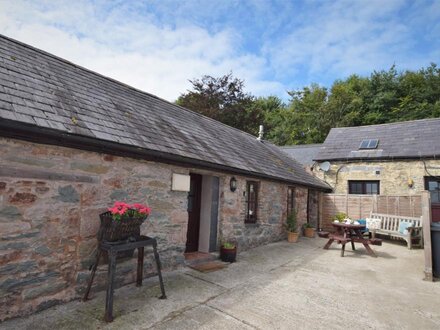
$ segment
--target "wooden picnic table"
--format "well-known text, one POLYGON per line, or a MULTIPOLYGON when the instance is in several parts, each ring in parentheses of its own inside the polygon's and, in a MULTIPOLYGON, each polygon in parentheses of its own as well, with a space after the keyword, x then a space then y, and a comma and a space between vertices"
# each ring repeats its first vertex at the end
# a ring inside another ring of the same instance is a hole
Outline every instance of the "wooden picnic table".
POLYGON ((362 229, 365 229, 365 225, 357 224, 350 224, 335 222, 331 224, 335 227, 336 231, 335 233, 329 234, 329 239, 323 249, 329 249, 332 243, 336 241, 342 245, 341 252, 341 257, 345 256, 344 255, 345 249, 345 243, 351 242, 352 250, 356 250, 355 249, 354 243, 362 243, 370 256, 374 257, 378 257, 371 248, 369 244, 376 245, 381 245, 382 240, 373 238, 374 239, 365 238, 362 233, 362 229))

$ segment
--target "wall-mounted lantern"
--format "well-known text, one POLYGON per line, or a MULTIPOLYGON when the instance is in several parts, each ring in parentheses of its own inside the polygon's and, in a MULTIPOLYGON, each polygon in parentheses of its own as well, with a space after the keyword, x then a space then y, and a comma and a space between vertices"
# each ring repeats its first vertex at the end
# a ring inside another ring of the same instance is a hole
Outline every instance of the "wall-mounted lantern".
POLYGON ((414 182, 412 178, 409 178, 407 182, 409 188, 413 188, 414 184, 414 182))
POLYGON ((230 188, 231 192, 235 192, 237 188, 237 181, 235 177, 232 177, 230 180, 230 188))

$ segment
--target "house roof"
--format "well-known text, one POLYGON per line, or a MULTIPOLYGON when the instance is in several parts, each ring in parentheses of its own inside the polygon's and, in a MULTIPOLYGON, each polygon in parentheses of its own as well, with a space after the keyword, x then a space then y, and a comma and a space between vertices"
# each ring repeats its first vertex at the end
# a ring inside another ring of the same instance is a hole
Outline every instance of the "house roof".
POLYGON ((331 129, 319 153, 314 159, 318 161, 333 160, 403 159, 435 158, 440 156, 440 118, 427 119, 368 126, 336 128, 331 129), (378 144, 376 149, 359 149, 361 142, 367 139, 378 139, 378 144))
POLYGON ((112 151, 160 161, 188 164, 305 185, 321 189, 330 189, 325 183, 305 172, 301 165, 288 157, 277 147, 265 141, 259 141, 253 136, 134 88, 81 67, 50 54, 6 37, 0 35, 0 119, 0 134, 29 140, 32 134, 44 143, 58 144, 88 149, 92 148, 105 152, 112 151))
POLYGON ((314 158, 317 156, 322 144, 308 144, 304 145, 300 145, 284 146, 280 148, 291 157, 299 162, 304 166, 310 167, 314 162, 314 158))

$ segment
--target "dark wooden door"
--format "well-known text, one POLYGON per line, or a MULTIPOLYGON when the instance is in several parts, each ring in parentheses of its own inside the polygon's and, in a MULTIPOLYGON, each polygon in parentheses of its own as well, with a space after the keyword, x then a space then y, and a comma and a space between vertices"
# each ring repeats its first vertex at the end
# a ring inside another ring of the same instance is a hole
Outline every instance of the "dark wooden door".
POLYGON ((201 202, 201 198, 202 176, 197 174, 190 174, 190 190, 188 194, 188 226, 187 233, 186 252, 193 252, 198 251, 199 240, 200 218, 201 202))
POLYGON ((425 177, 425 189, 429 191, 431 196, 431 211, 432 221, 435 222, 440 222, 440 178, 434 177, 425 177))

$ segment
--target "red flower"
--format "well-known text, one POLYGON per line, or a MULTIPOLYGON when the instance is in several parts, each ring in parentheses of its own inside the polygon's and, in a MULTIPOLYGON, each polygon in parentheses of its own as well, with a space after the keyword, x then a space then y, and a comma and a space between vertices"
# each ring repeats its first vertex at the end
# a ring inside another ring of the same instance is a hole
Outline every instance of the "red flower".
POLYGON ((108 209, 112 214, 114 219, 120 220, 122 216, 126 215, 131 217, 132 216, 137 217, 142 216, 146 216, 150 214, 151 210, 147 205, 144 205, 139 203, 135 203, 131 205, 124 202, 122 202, 118 201, 114 203, 113 207, 108 209))

